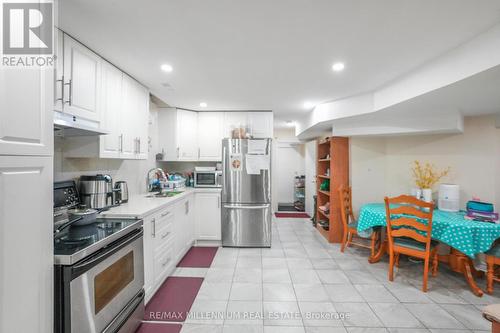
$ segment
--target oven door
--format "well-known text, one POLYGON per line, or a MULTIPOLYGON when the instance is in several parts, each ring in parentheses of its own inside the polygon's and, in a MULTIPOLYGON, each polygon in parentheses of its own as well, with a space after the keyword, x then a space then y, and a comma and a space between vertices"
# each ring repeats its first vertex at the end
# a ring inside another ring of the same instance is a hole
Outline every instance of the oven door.
POLYGON ((114 245, 79 263, 75 264, 72 268, 74 278, 70 281, 70 299, 71 333, 100 333, 124 310, 143 288, 144 284, 143 239, 143 230, 132 235, 114 245))
POLYGON ((195 173, 195 187, 216 187, 217 185, 217 177, 215 172, 201 172, 199 173, 195 173))

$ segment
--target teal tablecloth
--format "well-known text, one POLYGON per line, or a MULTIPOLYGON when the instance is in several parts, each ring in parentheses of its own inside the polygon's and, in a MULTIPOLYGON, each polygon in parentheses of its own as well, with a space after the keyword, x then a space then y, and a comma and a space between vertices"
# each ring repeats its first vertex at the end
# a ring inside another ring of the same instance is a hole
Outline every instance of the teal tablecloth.
MULTIPOLYGON (((475 257, 476 254, 485 252, 492 247, 494 241, 500 237, 500 224, 495 224, 482 222, 478 222, 465 219, 463 212, 453 213, 435 210, 433 216, 432 238, 448 245, 458 250, 471 258, 475 257)), ((375 226, 386 226, 386 216, 385 205, 381 203, 372 203, 362 206, 359 214, 357 231, 362 231, 375 226)))

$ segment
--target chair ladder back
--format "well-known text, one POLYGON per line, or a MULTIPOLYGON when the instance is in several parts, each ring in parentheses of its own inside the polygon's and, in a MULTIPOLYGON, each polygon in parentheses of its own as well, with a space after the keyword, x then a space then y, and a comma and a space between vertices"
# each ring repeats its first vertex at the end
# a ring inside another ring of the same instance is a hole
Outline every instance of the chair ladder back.
POLYGON ((339 191, 339 195, 341 215, 344 228, 347 228, 347 226, 350 222, 355 220, 352 207, 352 191, 351 187, 347 187, 341 186, 338 191, 339 191))
POLYGON ((434 205, 417 199, 414 197, 406 195, 402 195, 394 198, 385 198, 386 211, 387 229, 389 244, 392 247, 394 243, 394 237, 407 237, 419 242, 426 244, 426 252, 430 249, 432 229, 432 221, 434 205), (417 230, 425 233, 425 235, 420 234, 417 230), (425 224, 422 220, 426 220, 425 224), (396 207, 390 205, 397 205, 396 207))

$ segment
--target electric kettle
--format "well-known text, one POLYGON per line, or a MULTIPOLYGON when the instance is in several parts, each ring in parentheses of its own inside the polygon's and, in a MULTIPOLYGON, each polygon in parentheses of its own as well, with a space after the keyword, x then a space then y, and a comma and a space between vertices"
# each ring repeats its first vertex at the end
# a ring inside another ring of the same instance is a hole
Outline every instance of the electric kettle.
POLYGON ((115 195, 115 204, 120 204, 128 202, 129 195, 128 192, 128 186, 126 181, 118 181, 116 182, 115 183, 114 189, 115 195))

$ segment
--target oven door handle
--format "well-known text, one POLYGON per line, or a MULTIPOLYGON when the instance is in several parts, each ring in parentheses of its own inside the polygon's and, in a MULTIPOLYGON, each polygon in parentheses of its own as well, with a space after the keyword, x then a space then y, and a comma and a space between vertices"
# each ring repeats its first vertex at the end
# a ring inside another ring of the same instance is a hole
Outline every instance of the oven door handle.
POLYGON ((117 243, 112 244, 108 247, 104 247, 101 251, 96 253, 96 255, 92 256, 86 260, 80 263, 75 264, 72 269, 73 273, 72 276, 77 276, 93 267, 110 256, 131 243, 138 239, 143 237, 143 231, 141 228, 140 231, 136 232, 129 236, 125 239, 120 239, 115 242, 117 243))

